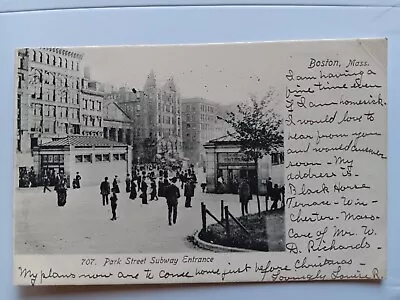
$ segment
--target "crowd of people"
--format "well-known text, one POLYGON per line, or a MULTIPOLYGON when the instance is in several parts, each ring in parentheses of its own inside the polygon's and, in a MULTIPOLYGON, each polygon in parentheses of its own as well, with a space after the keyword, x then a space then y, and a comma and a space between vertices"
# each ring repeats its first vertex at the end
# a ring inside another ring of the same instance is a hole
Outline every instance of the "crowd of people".
MULTIPOLYGON (((169 168, 151 165, 146 165, 134 168, 131 174, 127 174, 125 180, 125 193, 129 194, 129 199, 133 200, 140 199, 143 205, 148 205, 150 201, 157 201, 165 197, 168 210, 168 224, 171 226, 177 222, 177 214, 178 200, 181 196, 181 190, 183 190, 183 195, 185 198, 185 207, 189 208, 193 207, 191 202, 194 195, 197 183, 197 177, 193 165, 184 171, 181 167, 169 168)), ((116 213, 118 196, 121 192, 119 185, 120 181, 117 175, 115 176, 111 185, 107 176, 100 185, 100 193, 102 197, 102 203, 104 207, 110 203, 112 211, 112 221, 117 219, 116 213)))
MULTIPOLYGON (((142 205, 147 205, 152 201, 156 201, 165 198, 168 210, 168 225, 176 224, 178 212, 178 201, 182 195, 185 199, 185 208, 192 208, 192 202, 198 182, 196 173, 193 165, 185 169, 181 167, 168 167, 150 164, 134 167, 131 174, 127 174, 125 178, 125 192, 131 200, 140 199, 142 205)), ((103 206, 111 206, 112 215, 111 220, 113 221, 117 219, 117 206, 118 196, 121 192, 120 185, 121 181, 116 174, 111 184, 108 177, 104 178, 100 185, 100 192, 103 206)), ((43 192, 51 191, 49 187, 54 185, 54 189, 57 193, 58 205, 63 207, 66 203, 68 182, 64 172, 60 171, 58 174, 54 174, 51 179, 45 174, 43 180, 43 192)), ((285 190, 284 185, 273 184, 270 176, 266 181, 266 203, 273 202, 269 210, 275 210, 284 207, 285 190)), ((253 192, 248 178, 244 177, 238 180, 237 191, 241 208, 241 212, 243 216, 249 214, 249 201, 253 199, 253 192)), ((79 189, 81 185, 80 183, 82 179, 78 171, 72 181, 72 185, 73 189, 79 189)), ((221 188, 224 184, 224 178, 220 175, 217 180, 216 192, 220 193, 221 188)), ((34 187, 34 170, 26 174, 33 181, 29 187, 34 187)), ((199 185, 204 194, 207 184, 203 182, 199 185)))

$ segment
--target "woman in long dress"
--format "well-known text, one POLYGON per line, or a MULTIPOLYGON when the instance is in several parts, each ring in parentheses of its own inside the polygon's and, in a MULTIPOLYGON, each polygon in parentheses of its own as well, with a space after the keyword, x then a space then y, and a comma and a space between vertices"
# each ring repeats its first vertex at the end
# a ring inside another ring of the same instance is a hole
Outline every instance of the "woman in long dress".
POLYGON ((135 200, 137 196, 137 192, 136 188, 137 188, 135 181, 136 181, 136 178, 132 178, 131 183, 130 190, 130 194, 129 198, 132 200, 135 200))

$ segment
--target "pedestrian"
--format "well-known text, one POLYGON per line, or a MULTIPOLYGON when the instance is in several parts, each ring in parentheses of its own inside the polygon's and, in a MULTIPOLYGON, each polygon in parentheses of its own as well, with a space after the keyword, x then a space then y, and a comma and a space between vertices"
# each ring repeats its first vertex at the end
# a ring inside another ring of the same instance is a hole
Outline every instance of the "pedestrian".
POLYGON ((282 206, 280 207, 284 208, 285 206, 285 185, 282 185, 281 190, 280 188, 281 194, 282 206))
POLYGON ((113 221, 117 219, 116 213, 117 205, 117 200, 118 200, 117 196, 117 192, 113 187, 112 192, 112 196, 110 197, 110 201, 112 213, 112 217, 111 220, 113 221))
POLYGON ((67 182, 65 177, 64 174, 60 174, 60 176, 56 186, 55 185, 55 189, 57 193, 58 206, 63 206, 66 204, 67 192, 67 182))
POLYGON ((120 189, 118 183, 118 177, 119 176, 115 175, 113 182, 112 188, 114 189, 115 193, 120 193, 120 189))
POLYGON ((138 191, 141 190, 141 186, 142 178, 140 174, 140 171, 137 176, 137 183, 138 191))
POLYGON ((277 183, 276 185, 275 183, 274 187, 271 192, 271 198, 273 202, 272 207, 271 205, 271 210, 276 210, 278 207, 278 202, 280 201, 281 197, 280 198, 281 192, 279 188, 277 183))
POLYGON ((30 187, 36 187, 37 185, 36 178, 36 174, 33 166, 32 166, 29 172, 29 177, 30 187))
POLYGON ((239 190, 238 192, 239 196, 239 200, 241 204, 241 208, 242 216, 245 216, 245 214, 248 214, 248 204, 251 197, 250 186, 248 182, 247 178, 243 178, 243 179, 240 185, 239 186, 239 190))
POLYGON ((147 190, 148 186, 145 180, 145 177, 143 177, 141 184, 141 193, 140 197, 142 200, 142 204, 148 204, 147 199, 147 190))
POLYGON ((222 175, 220 175, 217 179, 217 193, 222 194, 224 193, 224 179, 222 175))
POLYGON ((186 197, 185 206, 186 208, 190 208, 192 207, 191 202, 191 200, 194 195, 195 185, 193 181, 191 180, 190 180, 186 182, 184 188, 184 196, 186 197))
POLYGON ((164 197, 164 183, 162 178, 159 178, 158 185, 158 194, 157 192, 158 197, 164 197))
POLYGON ((75 187, 73 188, 80 189, 80 182, 82 178, 81 177, 79 173, 80 172, 76 172, 75 181, 75 187))
POLYGON ((135 200, 137 196, 136 185, 135 180, 136 179, 132 178, 131 183, 131 189, 129 198, 132 200, 135 200))
POLYGON ((207 183, 203 182, 205 183, 201 183, 202 192, 205 193, 205 190, 207 186, 207 183))
POLYGON ((101 182, 100 189, 100 194, 102 195, 102 199, 103 205, 104 206, 109 203, 109 199, 108 197, 110 193, 110 185, 108 181, 108 177, 105 177, 103 182, 101 182))
POLYGON ((130 193, 131 191, 131 180, 129 172, 126 177, 125 184, 126 182, 126 193, 130 193))
POLYGON ((157 192, 157 188, 155 179, 153 177, 151 180, 151 196, 150 201, 157 200, 158 200, 157 192))
POLYGON ((48 187, 50 182, 48 177, 45 173, 43 180, 43 193, 45 193, 47 189, 50 193, 51 191, 49 187, 48 187))
POLYGON ((273 183, 272 185, 271 177, 268 177, 267 181, 266 182, 266 211, 268 211, 268 201, 270 200, 273 188, 273 183))
POLYGON ((173 224, 176 224, 177 218, 177 214, 178 200, 180 197, 180 193, 179 189, 176 185, 177 180, 175 177, 171 179, 171 184, 169 184, 166 190, 165 195, 167 201, 168 213, 168 220, 169 226, 171 226, 173 221, 173 224))

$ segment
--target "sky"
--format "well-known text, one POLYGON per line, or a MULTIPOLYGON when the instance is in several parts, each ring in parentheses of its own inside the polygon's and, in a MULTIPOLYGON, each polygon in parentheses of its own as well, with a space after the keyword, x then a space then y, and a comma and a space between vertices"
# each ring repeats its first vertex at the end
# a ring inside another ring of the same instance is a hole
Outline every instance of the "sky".
POLYGON ((270 88, 282 82, 282 69, 280 61, 282 47, 276 48, 277 43, 240 43, 242 44, 218 45, 143 46, 97 47, 74 48, 73 50, 84 54, 83 65, 90 67, 91 79, 114 85, 118 87, 126 85, 131 88, 142 89, 150 71, 153 70, 156 76, 158 86, 162 86, 169 77, 173 76, 182 98, 201 97, 222 104, 229 104, 247 101, 250 94, 265 95, 270 88))

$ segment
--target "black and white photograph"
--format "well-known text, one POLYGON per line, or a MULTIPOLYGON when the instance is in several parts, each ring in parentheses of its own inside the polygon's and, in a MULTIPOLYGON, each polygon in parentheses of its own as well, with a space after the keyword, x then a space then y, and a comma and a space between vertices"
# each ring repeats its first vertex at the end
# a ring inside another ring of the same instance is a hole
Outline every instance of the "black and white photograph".
POLYGON ((240 44, 236 45, 178 46, 130 46, 63 48, 25 48, 16 50, 16 136, 14 218, 15 254, 87 254, 148 253, 284 251, 285 239, 283 102, 277 88, 273 69, 279 67, 278 62, 265 62, 253 59, 261 49, 240 44))

